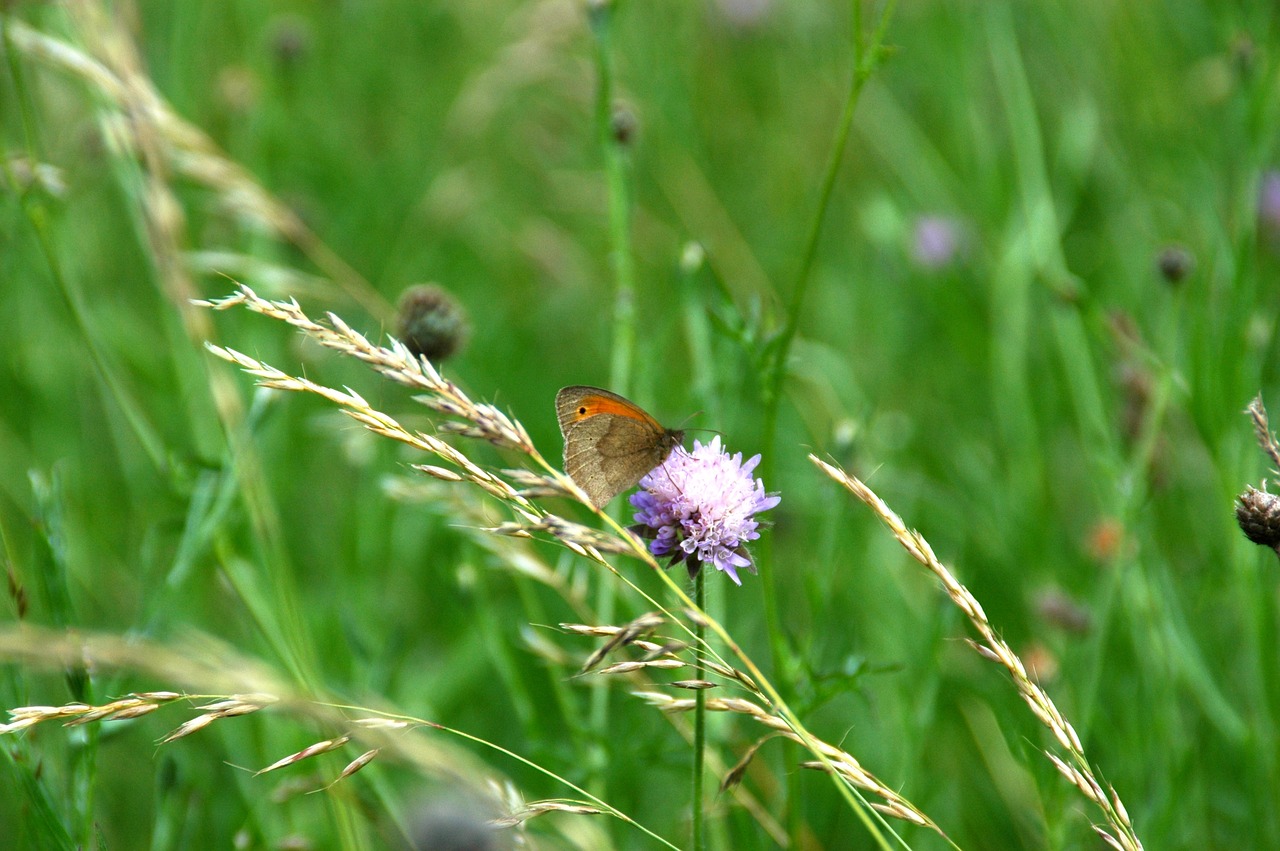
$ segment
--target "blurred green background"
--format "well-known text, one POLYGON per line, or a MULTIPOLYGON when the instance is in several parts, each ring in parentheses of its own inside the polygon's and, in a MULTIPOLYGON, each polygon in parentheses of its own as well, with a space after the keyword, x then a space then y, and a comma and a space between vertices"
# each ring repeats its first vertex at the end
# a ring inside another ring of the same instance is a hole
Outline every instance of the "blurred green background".
MULTIPOLYGON (((850 4, 627 1, 612 10, 613 113, 626 115, 638 332, 627 393, 665 422, 717 429, 732 450, 766 455, 760 474, 783 499, 756 553, 774 574, 786 659, 773 658, 761 580, 711 577, 714 610, 810 726, 920 806, 962 848, 1097 848, 1092 809, 1039 752, 1054 745, 997 668, 969 651, 963 618, 873 518, 805 460, 811 451, 860 475, 932 542, 1075 724, 1102 778, 1116 787, 1147 847, 1259 848, 1280 846, 1276 562, 1234 528, 1232 498, 1266 473, 1243 407, 1256 394, 1276 402, 1280 80, 1278 8, 1266 2, 908 2, 890 18, 884 54, 862 93, 800 309, 773 445, 766 445, 763 351, 786 319, 853 67, 850 4)), ((560 457, 551 401, 561 385, 612 382, 614 288, 595 40, 582 2, 5 3, 0 116, 6 163, 0 207, 0 513, 10 585, 3 620, 170 642, 206 632, 300 686, 438 721, 499 744, 585 786, 682 848, 688 843, 688 745, 620 682, 605 696, 571 675, 594 644, 544 628, 578 618, 560 594, 519 575, 466 530, 507 516, 473 495, 403 501, 386 484, 427 460, 369 435, 317 399, 265 393, 202 349, 204 336, 330 386, 349 385, 406 424, 429 427, 409 393, 264 317, 190 309, 187 297, 227 295, 239 280, 274 298, 296 296, 313 318, 331 310, 375 340, 394 327, 392 306, 409 284, 436 281, 470 312, 470 344, 443 367, 450 378, 524 422, 545 457, 560 457), (149 86, 218 147, 181 146, 128 109, 129 96, 86 80, 41 38, 149 86), (247 414, 230 436, 219 417, 218 386, 233 388, 247 414), (563 649, 560 664, 531 649, 531 637, 563 649), (315 679, 294 677, 290 651, 307 660, 315 679)), ((189 715, 175 709, 115 727, 41 728, 1 740, 0 846, 274 847, 390 844, 438 787, 402 766, 374 764, 335 793, 359 825, 347 830, 319 796, 272 800, 284 778, 246 773, 327 735, 289 716, 230 719, 174 744, 153 744, 189 715)), ((804 752, 774 741, 744 783, 805 848, 870 848, 866 832, 824 776, 796 768, 804 752)), ((91 684, 15 659, 0 676, 3 706, 93 701, 173 684, 145 670, 94 670, 91 684)), ((605 817, 552 815, 529 828, 544 847, 651 847, 643 833, 605 817)), ((759 824, 721 795, 711 838, 718 848, 776 848, 759 824)), ((518 762, 471 747, 531 800, 570 792, 518 762)), ((714 745, 730 766, 760 733, 745 720, 715 718, 714 745)), ((547 544, 530 549, 574 583, 595 584, 596 573, 547 544)), ((520 458, 460 443, 483 462, 516 466, 520 458)), ((935 835, 899 827, 912 847, 945 847, 935 835)), ((611 623, 646 610, 623 594, 611 623)))

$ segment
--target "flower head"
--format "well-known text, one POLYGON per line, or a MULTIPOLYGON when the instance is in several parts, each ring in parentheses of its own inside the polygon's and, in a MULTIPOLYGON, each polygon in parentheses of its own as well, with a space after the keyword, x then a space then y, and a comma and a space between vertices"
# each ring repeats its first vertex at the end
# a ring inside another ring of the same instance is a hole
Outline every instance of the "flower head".
POLYGON ((1251 486, 1237 498, 1236 515, 1239 526, 1249 540, 1256 544, 1273 548, 1280 554, 1280 499, 1277 495, 1255 489, 1251 486))
POLYGON ((1168 245, 1161 250, 1157 257, 1157 269, 1166 282, 1173 286, 1179 284, 1194 270, 1195 262, 1194 257, 1188 249, 1180 245, 1168 245))
POLYGON ((781 497, 766 493, 762 480, 752 478, 751 474, 760 461, 759 454, 743 463, 741 452, 731 456, 723 450, 718 436, 705 446, 696 440, 692 452, 677 448, 663 463, 640 480, 641 489, 629 499, 636 510, 637 530, 650 540, 649 549, 656 556, 672 555, 672 563, 685 562, 692 578, 705 563, 727 573, 735 583, 741 585, 737 570, 744 567, 754 573, 755 568, 745 550, 744 543, 759 538, 757 514, 775 507, 781 497))
POLYGON ((938 271, 948 268, 960 260, 965 250, 967 237, 963 224, 958 220, 950 217, 938 215, 927 215, 917 219, 914 225, 912 237, 912 257, 919 266, 930 271, 938 271))
POLYGON ((1258 224, 1263 236, 1273 248, 1280 244, 1280 170, 1269 170, 1263 174, 1258 193, 1257 206, 1258 224))
POLYGON ((455 354, 466 342, 469 326, 465 309, 449 292, 437 285, 420 285, 409 287, 402 295, 397 308, 397 338, 416 356, 424 356, 435 364, 455 354))

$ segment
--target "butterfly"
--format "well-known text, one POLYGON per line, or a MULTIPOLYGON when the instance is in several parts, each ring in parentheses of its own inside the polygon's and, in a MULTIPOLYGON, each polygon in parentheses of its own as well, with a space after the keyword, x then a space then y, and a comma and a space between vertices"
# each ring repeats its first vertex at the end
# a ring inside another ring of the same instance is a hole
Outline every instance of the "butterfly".
POLYGON ((561 389, 556 396, 557 417, 564 442, 564 462, 566 472, 587 495, 595 507, 602 508, 618 494, 636 484, 644 475, 660 465, 683 440, 684 431, 665 428, 639 406, 619 395, 597 387, 575 385, 561 389))

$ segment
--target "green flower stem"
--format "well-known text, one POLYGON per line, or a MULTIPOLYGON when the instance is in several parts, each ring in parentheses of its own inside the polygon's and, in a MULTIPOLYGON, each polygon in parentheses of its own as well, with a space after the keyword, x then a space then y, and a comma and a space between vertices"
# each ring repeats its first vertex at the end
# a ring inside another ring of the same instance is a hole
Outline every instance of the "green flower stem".
MULTIPOLYGON (((767 677, 718 620, 699 607, 641 543, 630 537, 633 543, 635 556, 650 567, 679 603, 696 616, 691 618, 695 626, 691 629, 682 618, 620 573, 610 562, 597 555, 597 563, 665 616, 674 625, 686 632, 710 659, 727 666, 726 660, 708 643, 697 644, 699 623, 713 634, 732 656, 738 659, 765 698, 771 710, 784 720, 807 750, 830 769, 830 760, 811 734, 767 677)), ((829 778, 879 847, 887 850, 890 846, 885 833, 896 836, 880 814, 867 801, 860 790, 833 770, 828 770, 829 778)), ((602 511, 597 515, 619 535, 626 535, 626 530, 613 518, 602 511)), ((564 476, 535 452, 532 459, 550 474, 564 476)))
MULTIPOLYGON (((796 279, 793 284, 784 323, 775 351, 766 368, 763 391, 764 422, 763 427, 763 446, 773 447, 776 441, 780 399, 790 353, 796 333, 831 198, 852 127, 856 107, 866 83, 881 62, 885 36, 897 4, 896 0, 888 0, 868 44, 864 41, 860 1, 852 0, 853 34, 853 72, 835 138, 829 154, 814 215, 811 221, 796 279)), ((775 645, 775 665, 780 657, 776 587, 771 567, 761 565, 761 579, 765 586, 766 614, 775 645)), ((774 453, 766 453, 761 476, 771 480, 774 453)))
MULTIPOLYGON (((631 241, 631 198, 626 147, 612 133, 612 115, 614 71, 611 34, 615 3, 602 0, 588 5, 589 24, 594 37, 597 84, 595 115, 598 143, 602 154, 608 206, 610 257, 615 289, 609 386, 620 393, 629 393, 636 338, 635 283, 634 262, 631 241)), ((601 681, 592 691, 590 721, 597 743, 607 741, 609 688, 601 681)), ((597 590, 596 609, 603 622, 612 622, 617 606, 617 585, 602 578, 597 590)), ((590 756, 590 769, 602 782, 608 758, 598 743, 590 756)))
POLYGON ((636 338, 635 283, 634 258, 631 241, 632 218, 630 181, 628 171, 629 159, 626 145, 615 137, 612 126, 612 113, 614 97, 614 73, 611 34, 616 5, 613 1, 591 4, 588 14, 595 41, 595 57, 598 80, 595 108, 595 120, 607 188, 610 258, 615 287, 612 350, 609 379, 611 388, 622 394, 629 393, 636 338))
MULTIPOLYGON (((692 816, 692 845, 695 851, 702 851, 705 847, 705 828, 703 795, 706 734, 706 722, 705 691, 699 688, 695 693, 692 816)), ((696 605, 701 612, 706 610, 705 576, 707 572, 705 568, 699 571, 694 581, 694 588, 696 605)), ((704 621, 698 620, 695 624, 695 632, 699 649, 706 645, 706 629, 704 621)))
MULTIPOLYGON (((763 391, 763 447, 775 448, 781 395, 789 360, 831 198, 852 127, 853 117, 863 89, 882 58, 884 40, 897 4, 895 0, 887 0, 868 44, 863 31, 861 0, 851 0, 852 34, 852 72, 848 91, 822 180, 817 206, 811 221, 796 279, 793 284, 783 327, 772 358, 767 362, 763 391)), ((763 593, 765 619, 774 667, 784 689, 790 684, 792 667, 781 623, 777 583, 770 554, 771 543, 766 542, 758 564, 763 593)), ((787 789, 789 824, 793 842, 798 841, 798 788, 794 775, 788 775, 787 789)), ((772 465, 777 452, 766 452, 762 477, 774 481, 772 465)))

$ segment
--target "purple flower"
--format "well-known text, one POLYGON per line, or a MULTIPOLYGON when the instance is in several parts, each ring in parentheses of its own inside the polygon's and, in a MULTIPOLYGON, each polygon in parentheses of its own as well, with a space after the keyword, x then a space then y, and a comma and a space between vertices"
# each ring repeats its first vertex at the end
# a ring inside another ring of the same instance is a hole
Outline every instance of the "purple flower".
POLYGON ((715 6, 726 21, 730 24, 743 29, 747 29, 761 24, 773 4, 773 0, 717 0, 715 6))
POLYGON ((1258 214, 1259 225, 1265 237, 1273 243, 1280 241, 1280 171, 1270 170, 1263 174, 1259 189, 1257 210, 1258 214))
POLYGON ((936 271, 952 265, 963 254, 965 239, 964 226, 957 220, 949 217, 937 215, 927 215, 916 219, 913 230, 912 256, 917 264, 926 269, 936 271))
POLYGON ((741 452, 731 456, 722 449, 718 435, 706 446, 695 440, 691 453, 679 446, 663 463, 640 480, 641 489, 631 497, 639 534, 650 539, 649 550, 656 556, 672 555, 671 563, 686 562, 691 577, 696 576, 702 565, 708 564, 728 574, 736 584, 742 585, 736 571, 743 567, 755 574, 755 567, 746 552, 744 543, 759 538, 757 514, 777 506, 781 497, 766 493, 762 481, 750 475, 760 461, 760 454, 743 463, 741 452))

